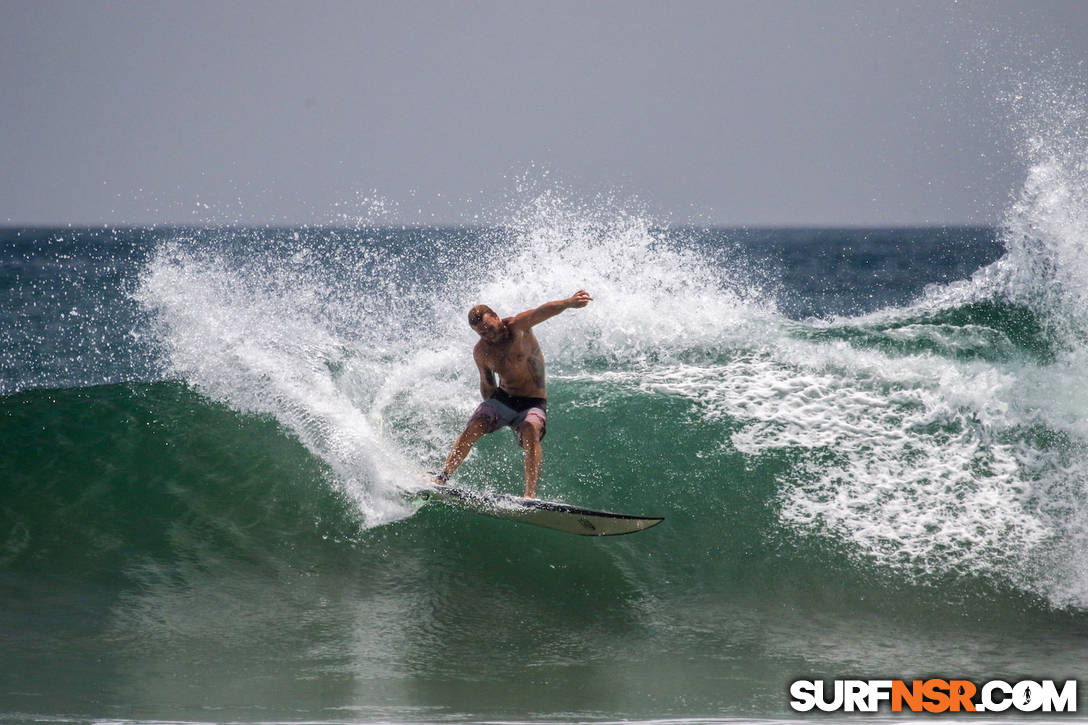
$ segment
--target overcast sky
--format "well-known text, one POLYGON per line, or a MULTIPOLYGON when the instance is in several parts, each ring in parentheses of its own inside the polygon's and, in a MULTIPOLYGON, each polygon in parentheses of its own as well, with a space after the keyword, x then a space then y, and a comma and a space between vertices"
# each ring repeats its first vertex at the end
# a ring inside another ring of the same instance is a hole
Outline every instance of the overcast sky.
POLYGON ((1065 2, 616 2, 68 2, 0 0, 0 223, 328 223, 343 215, 411 223, 464 223, 518 200, 523 177, 540 189, 555 183, 575 196, 614 191, 673 221, 731 224, 884 224, 994 222, 1024 178, 1007 112, 997 98, 1009 83, 1048 65, 1082 78, 1088 56, 1088 1, 1065 2))

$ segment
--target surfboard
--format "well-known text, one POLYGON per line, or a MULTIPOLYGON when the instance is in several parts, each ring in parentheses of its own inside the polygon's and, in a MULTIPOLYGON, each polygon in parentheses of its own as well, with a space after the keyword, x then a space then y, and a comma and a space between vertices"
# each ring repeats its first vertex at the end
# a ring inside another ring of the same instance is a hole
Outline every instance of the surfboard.
POLYGON ((501 519, 544 527, 572 534, 588 536, 608 536, 628 534, 645 530, 663 521, 663 517, 638 516, 584 508, 563 503, 546 501, 505 494, 494 494, 448 485, 432 485, 422 490, 418 495, 422 500, 466 510, 501 519))

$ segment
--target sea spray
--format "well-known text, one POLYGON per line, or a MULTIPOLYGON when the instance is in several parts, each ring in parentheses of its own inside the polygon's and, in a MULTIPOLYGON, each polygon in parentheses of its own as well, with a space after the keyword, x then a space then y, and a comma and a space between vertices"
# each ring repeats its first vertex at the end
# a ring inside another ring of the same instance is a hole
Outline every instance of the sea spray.
POLYGON ((811 322, 795 328, 758 362, 720 371, 732 382, 700 392, 717 415, 732 413, 748 425, 731 439, 737 448, 756 457, 778 450, 809 450, 807 460, 781 478, 781 521, 789 527, 845 544, 858 558, 923 582, 939 576, 989 577, 1012 584, 1059 607, 1088 605, 1088 580, 1079 553, 1088 543, 1088 388, 1082 371, 1088 354, 1088 146, 1084 134, 1084 102, 1073 94, 1050 104, 1050 116, 1033 117, 1033 134, 1023 146, 1030 162, 1023 190, 1007 213, 1000 235, 1007 253, 962 282, 930 287, 916 303, 859 316, 811 322))
MULTIPOLYGON (((409 481, 411 470, 394 447, 384 446, 374 421, 338 387, 339 374, 358 348, 356 339, 348 336, 353 314, 364 314, 378 303, 387 311, 397 309, 397 299, 381 299, 381 288, 359 296, 346 307, 332 302, 344 290, 327 282, 326 273, 313 269, 311 248, 290 243, 283 247, 254 245, 252 238, 232 246, 232 240, 213 239, 211 245, 196 245, 192 239, 176 238, 163 245, 149 262, 136 297, 151 313, 150 327, 164 358, 166 370, 214 400, 224 401, 239 410, 272 416, 329 466, 334 480, 370 525, 409 513, 398 494, 398 481, 409 481)), ((361 253, 351 265, 382 268, 382 261, 361 253)))
POLYGON ((169 372, 210 397, 242 410, 273 416, 325 462, 368 526, 404 516, 411 511, 401 501, 403 490, 420 484, 427 466, 438 463, 478 400, 470 351, 475 339, 464 320, 468 307, 484 300, 506 316, 587 288, 597 301, 537 330, 553 375, 579 371, 587 361, 625 366, 691 354, 717 356, 774 309, 744 278, 635 213, 611 207, 587 209, 547 193, 529 203, 523 215, 494 231, 451 229, 417 239, 380 229, 316 230, 285 237, 231 229, 174 239, 160 246, 146 268, 136 297, 151 316, 149 325, 169 372))

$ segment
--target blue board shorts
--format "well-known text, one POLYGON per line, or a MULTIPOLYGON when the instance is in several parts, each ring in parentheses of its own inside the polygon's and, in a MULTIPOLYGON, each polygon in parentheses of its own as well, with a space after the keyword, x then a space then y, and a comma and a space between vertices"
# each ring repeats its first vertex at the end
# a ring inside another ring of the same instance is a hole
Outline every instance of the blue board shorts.
POLYGON ((498 387, 491 397, 481 403, 470 417, 469 422, 478 421, 483 422, 486 433, 492 433, 505 426, 512 428, 520 441, 519 425, 526 421, 537 423, 540 428, 540 439, 543 440, 546 430, 546 399, 530 397, 512 396, 498 387))

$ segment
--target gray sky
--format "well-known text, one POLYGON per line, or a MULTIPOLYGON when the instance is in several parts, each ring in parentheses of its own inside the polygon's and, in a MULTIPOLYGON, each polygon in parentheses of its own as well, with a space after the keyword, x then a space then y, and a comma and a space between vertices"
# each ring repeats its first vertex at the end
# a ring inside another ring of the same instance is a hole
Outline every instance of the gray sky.
POLYGON ((1000 93, 1045 66, 1076 79, 1088 65, 1088 2, 642 2, 65 2, 0 0, 0 223, 330 222, 340 214, 407 223, 462 223, 518 202, 525 177, 538 188, 561 186, 577 197, 609 190, 639 198, 648 209, 671 221, 734 224, 879 224, 989 222, 997 219, 1024 175, 1000 93))

